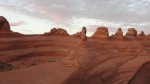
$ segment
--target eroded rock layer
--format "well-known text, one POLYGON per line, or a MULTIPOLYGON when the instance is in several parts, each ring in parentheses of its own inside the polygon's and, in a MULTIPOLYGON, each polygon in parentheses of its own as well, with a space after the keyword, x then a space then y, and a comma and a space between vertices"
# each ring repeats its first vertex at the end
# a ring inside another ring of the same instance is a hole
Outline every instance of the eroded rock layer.
POLYGON ((128 41, 114 41, 108 42, 110 41, 105 41, 99 40, 101 41, 95 41, 95 46, 90 47, 88 51, 90 51, 90 53, 84 54, 86 56, 78 57, 79 60, 81 60, 82 66, 67 79, 65 80, 63 84, 71 84, 69 83, 78 84, 127 84, 141 66, 143 64, 149 60, 150 60, 150 58, 148 55, 150 54, 148 49, 147 49, 149 44, 145 43, 145 41, 141 42, 137 41, 128 42, 128 41), (143 45, 143 44, 147 44, 148 45, 143 45))
POLYGON ((147 62, 140 67, 140 68, 129 82, 129 84, 149 84, 150 82, 150 61, 148 62, 147 62))

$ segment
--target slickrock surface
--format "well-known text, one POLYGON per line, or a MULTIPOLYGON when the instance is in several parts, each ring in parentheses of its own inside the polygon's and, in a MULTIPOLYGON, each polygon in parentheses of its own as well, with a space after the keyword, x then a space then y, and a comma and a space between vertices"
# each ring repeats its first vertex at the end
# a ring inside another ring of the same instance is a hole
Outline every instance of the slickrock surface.
POLYGON ((14 68, 13 70, 0 72, 0 78, 1 84, 11 83, 18 84, 23 83, 21 84, 26 84, 30 83, 35 84, 94 84, 127 84, 132 78, 141 66, 146 62, 150 60, 150 53, 149 45, 150 47, 149 40, 140 41, 136 40, 130 41, 103 40, 93 40, 92 38, 88 38, 87 43, 90 46, 87 48, 83 48, 78 46, 81 40, 82 39, 75 38, 70 36, 66 37, 58 36, 27 36, 22 38, 1 38, 0 41, 1 45, 0 46, 0 61, 4 63, 11 64, 14 68), (67 64, 63 64, 65 58, 71 59, 64 62, 67 64))
POLYGON ((67 67, 67 68, 62 65, 62 59, 66 57, 72 49, 72 51, 74 51, 73 46, 74 44, 75 47, 78 46, 77 42, 81 40, 77 39, 76 39, 68 37, 52 36, 51 37, 47 36, 26 36, 28 37, 16 38, 2 38, 0 39, 0 43, 4 45, 0 45, 0 61, 4 63, 11 64, 14 68, 13 70, 5 71, 0 72, 0 84, 61 84, 71 73, 77 69, 78 68, 67 67))
POLYGON ((136 72, 141 66, 141 65, 149 60, 150 60, 150 56, 149 58, 147 51, 148 52, 150 51, 144 50, 148 48, 140 44, 145 44, 145 42, 131 41, 133 42, 123 41, 118 41, 117 43, 114 41, 109 42, 100 40, 102 41, 95 42, 95 48, 94 45, 90 51, 90 55, 88 52, 85 56, 81 57, 82 60, 86 59, 85 63, 82 66, 79 70, 73 73, 64 83, 65 84, 70 84, 68 83, 77 84, 99 84, 99 83, 97 82, 101 82, 100 84, 127 84, 128 82, 133 76, 136 72), (91 50, 93 49, 94 51, 91 50), (98 45, 99 43, 99 47, 98 45))
POLYGON ((142 67, 138 70, 134 76, 130 81, 129 84, 149 84, 150 82, 150 73, 149 75, 150 71, 150 61, 142 65, 142 67))
POLYGON ((30 83, 35 84, 39 83, 40 84, 94 84, 127 84, 129 81, 135 74, 142 65, 146 62, 150 60, 149 53, 150 51, 149 46, 150 46, 149 42, 150 40, 144 41, 126 41, 107 40, 109 41, 103 40, 94 40, 89 38, 87 41, 88 41, 89 48, 82 48, 77 45, 79 44, 81 39, 71 37, 53 36, 26 36, 28 37, 18 38, 6 38, 0 39, 0 43, 4 45, 0 45, 0 61, 4 62, 5 63, 11 64, 15 69, 8 71, 0 72, 0 78, 1 84, 11 83, 18 84, 23 83, 21 84, 26 84, 30 83), (69 63, 67 64, 63 64, 63 59, 67 57, 71 60, 65 63, 69 63), (66 66, 71 66, 69 67, 64 67, 66 66))

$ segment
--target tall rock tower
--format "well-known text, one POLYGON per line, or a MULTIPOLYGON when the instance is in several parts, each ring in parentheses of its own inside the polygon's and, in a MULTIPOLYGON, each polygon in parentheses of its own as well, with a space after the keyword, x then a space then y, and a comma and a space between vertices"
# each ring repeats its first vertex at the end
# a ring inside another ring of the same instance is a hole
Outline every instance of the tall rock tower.
POLYGON ((89 47, 88 46, 86 42, 87 40, 86 31, 86 27, 83 27, 82 30, 81 38, 80 47, 87 48, 85 47, 89 47))

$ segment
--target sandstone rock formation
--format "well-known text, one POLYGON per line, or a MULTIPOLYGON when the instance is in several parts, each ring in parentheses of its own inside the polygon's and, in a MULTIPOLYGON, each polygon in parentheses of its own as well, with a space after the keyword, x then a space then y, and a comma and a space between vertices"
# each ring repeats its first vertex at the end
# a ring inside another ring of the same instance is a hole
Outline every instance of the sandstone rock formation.
POLYGON ((115 34, 115 38, 122 40, 123 38, 123 33, 121 28, 119 28, 117 32, 115 34))
POLYGON ((145 35, 144 31, 140 31, 142 32, 137 36, 144 37, 145 35))
POLYGON ((19 37, 22 36, 20 37, 25 36, 19 33, 15 32, 14 32, 10 30, 10 26, 9 23, 5 17, 1 16, 0 17, 0 38, 14 37, 19 37))
MULTIPOLYGON (((78 46, 73 48, 72 50, 69 51, 69 55, 66 58, 63 59, 63 65, 67 67, 79 67, 81 63, 80 60, 77 58, 77 56, 75 55, 75 52, 78 52, 78 46), (74 51, 75 51, 75 52, 74 51)), ((79 45, 80 47, 85 48, 89 47, 86 42, 87 41, 87 36, 86 36, 86 27, 84 27, 82 28, 82 33, 80 38, 81 38, 81 40, 79 45)))
POLYGON ((84 48, 88 47, 87 43, 86 42, 87 38, 86 33, 86 27, 83 27, 82 29, 82 33, 81 38, 80 47, 84 47, 84 48))
POLYGON ((92 36, 92 38, 104 39, 108 39, 109 37, 109 35, 108 28, 104 27, 98 27, 96 31, 92 36))
MULTIPOLYGON (((63 84, 69 84, 73 82, 73 83, 78 84, 128 84, 128 82, 133 76, 141 65, 142 64, 148 60, 150 60, 150 57, 147 55, 141 54, 143 51, 143 44, 146 44, 135 41, 132 43, 133 42, 123 41, 119 41, 111 42, 111 44, 108 44, 107 41, 100 41, 96 40, 98 43, 95 45, 96 47, 91 46, 92 48, 90 52, 90 53, 93 52, 93 54, 89 54, 85 55, 86 63, 82 64, 81 68, 72 74, 63 84), (123 52, 112 52, 112 50, 115 50, 115 46, 119 47, 123 47, 122 46, 129 48, 123 52), (102 43, 107 43, 107 45, 99 45, 102 43), (88 58, 89 55, 89 60, 88 58), (96 52, 97 50, 97 54, 96 52), (131 49, 133 50, 130 50, 131 49)), ((81 62, 83 63, 82 59, 81 62)), ((79 59, 81 59, 80 57, 79 59)))
POLYGON ((86 34, 86 27, 83 27, 81 31, 82 32, 78 32, 72 35, 73 37, 77 37, 77 38, 81 39, 85 38, 85 41, 87 37, 86 34))
POLYGON ((66 30, 65 30, 61 28, 58 29, 54 28, 52 29, 51 29, 49 33, 44 33, 44 35, 55 35, 68 36, 69 35, 66 30))
MULTIPOLYGON (((124 41, 112 40, 98 40, 87 38, 86 33, 86 29, 84 26, 81 33, 79 33, 80 39, 69 36, 62 36, 68 34, 65 30, 61 29, 57 29, 55 28, 50 31, 47 35, 52 35, 54 36, 32 35, 25 35, 25 37, 21 38, 0 38, 0 69, 4 72, 0 72, 0 84, 11 84, 12 82, 15 84, 39 84, 37 83, 44 84, 129 84, 149 84, 150 63, 147 61, 150 61, 150 37, 147 36, 144 40, 125 41, 126 39, 124 41), (59 34, 61 36, 55 36, 59 34), (77 68, 71 68, 75 66, 77 68), (7 70, 13 70, 8 72, 7 70), (91 47, 84 48, 88 46, 91 47)), ((104 39, 108 39, 109 37, 108 30, 105 26, 104 28, 101 27, 94 33, 93 38, 104 39)), ((136 35, 137 35, 136 29, 129 29, 128 34, 127 32, 127 37, 132 38, 138 39, 136 35)), ((123 36, 121 29, 117 29, 119 30, 111 37, 122 38, 123 36)), ((13 32, 0 32, 0 37, 3 35, 7 35, 11 36, 14 35, 13 32)), ((140 36, 145 36, 142 32, 140 36)))
POLYGON ((87 39, 86 32, 86 27, 83 27, 82 30, 81 40, 84 41, 88 40, 87 39))
POLYGON ((10 27, 9 23, 5 17, 1 16, 0 17, 0 31, 10 31, 10 27))
POLYGON ((135 38, 137 35, 137 31, 133 28, 129 28, 125 36, 125 37, 130 38, 135 38))

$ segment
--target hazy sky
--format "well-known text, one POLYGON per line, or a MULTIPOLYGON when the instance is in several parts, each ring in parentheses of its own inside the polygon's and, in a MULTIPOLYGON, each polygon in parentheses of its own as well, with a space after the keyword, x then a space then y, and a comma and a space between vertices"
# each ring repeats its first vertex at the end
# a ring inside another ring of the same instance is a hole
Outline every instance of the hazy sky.
POLYGON ((26 34, 30 34, 35 33, 33 34, 48 32, 52 28, 56 27, 57 28, 62 28, 66 29, 69 33, 70 34, 77 33, 75 32, 80 31, 83 26, 87 27, 88 36, 89 35, 93 34, 97 27, 100 26, 104 26, 108 27, 110 33, 112 34, 116 32, 119 27, 126 33, 127 29, 131 27, 137 28, 138 32, 142 30, 144 30, 146 34, 150 33, 150 0, 0 0, 0 16, 3 16, 7 18, 10 23, 12 31, 20 32, 26 34))

